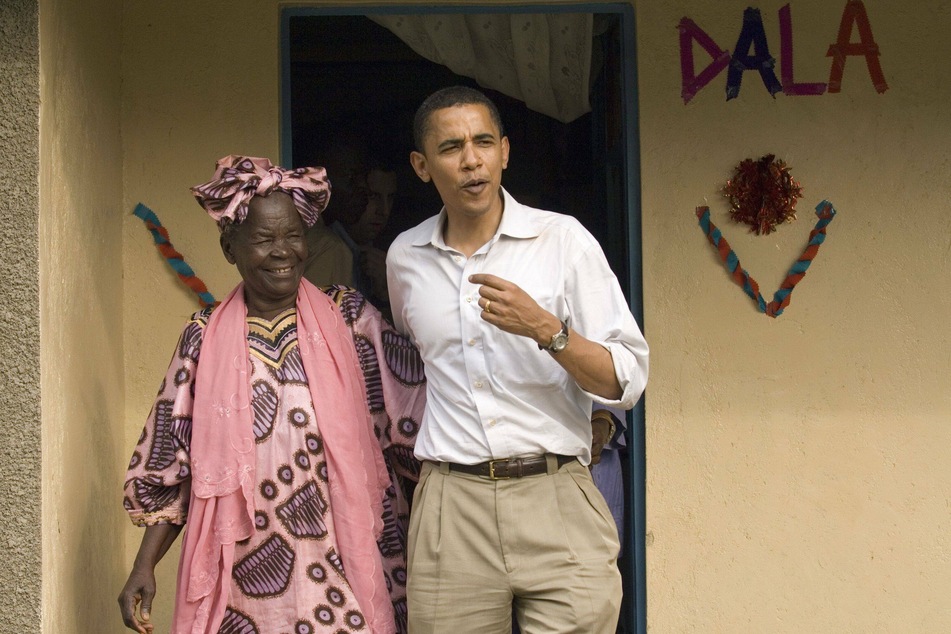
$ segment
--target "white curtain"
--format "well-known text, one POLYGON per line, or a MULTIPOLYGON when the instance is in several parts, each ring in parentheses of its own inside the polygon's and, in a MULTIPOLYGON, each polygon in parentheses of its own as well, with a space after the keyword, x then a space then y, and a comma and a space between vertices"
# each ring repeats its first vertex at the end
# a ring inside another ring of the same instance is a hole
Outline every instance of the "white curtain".
POLYGON ((522 101, 531 109, 567 123, 590 111, 589 87, 593 30, 593 14, 439 14, 417 15, 372 15, 368 17, 395 34, 418 54, 429 60, 446 66, 457 74, 473 78, 481 85, 522 101))

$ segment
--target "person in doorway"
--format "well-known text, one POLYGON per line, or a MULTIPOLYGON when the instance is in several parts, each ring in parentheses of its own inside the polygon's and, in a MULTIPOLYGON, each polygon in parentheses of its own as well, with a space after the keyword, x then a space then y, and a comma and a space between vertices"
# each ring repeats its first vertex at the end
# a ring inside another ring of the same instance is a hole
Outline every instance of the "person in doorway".
POLYGON ((621 460, 621 451, 626 445, 625 435, 626 427, 626 420, 623 412, 617 409, 596 404, 591 416, 592 432, 592 449, 591 472, 595 484, 607 503, 615 522, 620 540, 624 539, 624 489, 621 460))
POLYGON ((355 290, 337 287, 321 290, 301 278, 307 254, 305 232, 326 206, 330 188, 323 168, 282 169, 261 158, 229 156, 219 160, 213 180, 192 190, 202 207, 218 222, 223 257, 236 267, 243 280, 218 307, 199 311, 188 321, 128 469, 124 504, 134 523, 146 528, 133 568, 118 600, 125 625, 138 633, 152 632, 150 613, 156 590, 154 568, 187 523, 179 571, 172 631, 207 634, 301 632, 332 634, 342 630, 386 634, 406 632, 405 541, 408 507, 396 478, 416 478, 412 449, 425 398, 423 367, 413 347, 355 290))
POLYGON ((416 111, 411 165, 422 181, 434 183, 444 205, 440 213, 397 237, 386 258, 393 323, 418 346, 427 373, 427 402, 415 450, 423 464, 413 503, 409 543, 409 629, 415 634, 455 632, 511 633, 513 609, 523 633, 609 634, 615 631, 621 599, 621 579, 616 563, 620 543, 614 521, 589 472, 592 437, 592 401, 627 409, 633 406, 643 392, 648 377, 648 347, 597 241, 573 218, 521 205, 500 186, 510 149, 497 108, 484 94, 471 88, 451 87, 432 93, 416 111))
POLYGON ((329 286, 335 284, 347 286, 353 286, 353 255, 347 244, 325 224, 321 219, 306 231, 308 255, 305 265, 304 277, 317 287, 329 286))
POLYGON ((316 226, 307 233, 309 241, 319 236, 326 242, 333 240, 334 252, 327 250, 326 255, 315 259, 305 272, 305 277, 317 285, 342 284, 355 287, 387 316, 389 299, 386 287, 385 262, 386 252, 378 239, 386 227, 392 212, 397 192, 397 175, 385 150, 370 151, 366 138, 369 134, 350 130, 318 153, 333 186, 334 198, 323 216, 326 226, 316 226))
POLYGON ((386 251, 376 246, 376 240, 387 225, 397 193, 397 176, 395 170, 385 164, 370 162, 361 180, 365 193, 366 205, 355 213, 338 214, 330 227, 350 249, 353 261, 353 285, 385 312, 389 304, 385 269, 386 251))

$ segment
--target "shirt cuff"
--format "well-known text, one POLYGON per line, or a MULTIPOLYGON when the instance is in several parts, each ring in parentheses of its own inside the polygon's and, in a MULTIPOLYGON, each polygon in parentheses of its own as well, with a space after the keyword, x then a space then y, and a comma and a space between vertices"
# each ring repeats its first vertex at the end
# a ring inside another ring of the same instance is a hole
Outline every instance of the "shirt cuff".
POLYGON ((582 390, 588 396, 595 402, 622 410, 632 409, 644 391, 647 381, 647 357, 645 352, 641 361, 627 345, 614 342, 597 342, 611 354, 615 375, 622 389, 622 395, 618 400, 607 399, 601 396, 582 390))

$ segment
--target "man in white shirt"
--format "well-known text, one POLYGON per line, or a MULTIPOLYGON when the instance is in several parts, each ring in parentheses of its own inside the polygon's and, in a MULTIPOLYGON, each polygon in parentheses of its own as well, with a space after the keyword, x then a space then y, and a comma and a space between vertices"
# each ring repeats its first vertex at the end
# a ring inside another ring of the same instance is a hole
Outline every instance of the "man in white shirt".
POLYGON ((424 463, 412 510, 409 552, 409 621, 412 634, 510 634, 513 605, 522 632, 614 633, 620 605, 621 584, 616 562, 619 544, 615 521, 590 476, 592 400, 621 408, 632 408, 646 386, 648 347, 596 240, 574 218, 521 205, 501 187, 501 175, 508 163, 509 147, 497 109, 480 91, 454 86, 434 93, 423 102, 416 114, 411 162, 418 177, 435 185, 444 205, 440 213, 399 236, 387 254, 387 274, 394 324, 417 344, 427 369, 427 406, 417 439, 416 454, 424 463))

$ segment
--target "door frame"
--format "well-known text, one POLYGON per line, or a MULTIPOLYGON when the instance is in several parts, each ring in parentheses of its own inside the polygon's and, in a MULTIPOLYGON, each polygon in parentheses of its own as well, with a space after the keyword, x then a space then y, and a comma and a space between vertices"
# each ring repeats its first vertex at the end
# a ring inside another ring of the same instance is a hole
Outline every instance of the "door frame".
MULTIPOLYGON (((629 300, 631 311, 643 330, 640 158, 635 14, 633 5, 626 3, 597 3, 549 4, 545 2, 499 6, 474 2, 466 5, 383 5, 284 7, 280 8, 280 154, 283 165, 292 165, 292 130, 290 42, 290 19, 302 16, 349 16, 375 14, 542 13, 609 13, 619 15, 621 27, 621 96, 624 114, 621 126, 624 142, 623 171, 625 176, 623 216, 617 225, 626 229, 628 278, 620 280, 629 300)), ((645 400, 643 396, 634 408, 627 413, 627 475, 628 495, 625 506, 626 535, 622 537, 624 551, 631 554, 624 579, 624 594, 618 628, 619 633, 647 634, 646 587, 646 495, 645 400)))

